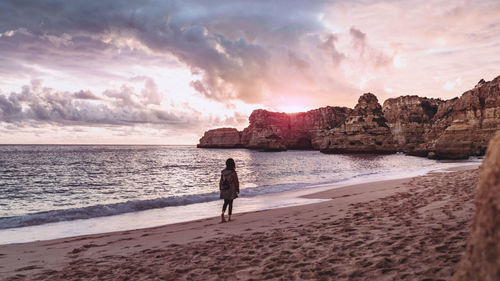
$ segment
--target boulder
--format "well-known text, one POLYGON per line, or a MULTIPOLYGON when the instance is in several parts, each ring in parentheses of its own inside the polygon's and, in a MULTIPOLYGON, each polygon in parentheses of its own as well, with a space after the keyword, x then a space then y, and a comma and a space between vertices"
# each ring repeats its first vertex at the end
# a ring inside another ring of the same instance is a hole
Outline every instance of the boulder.
POLYGON ((487 152, 482 165, 479 177, 479 183, 476 191, 475 202, 476 208, 470 238, 464 255, 453 278, 456 281, 489 281, 500 280, 500 173, 500 132, 497 132, 495 136, 489 143, 487 152))

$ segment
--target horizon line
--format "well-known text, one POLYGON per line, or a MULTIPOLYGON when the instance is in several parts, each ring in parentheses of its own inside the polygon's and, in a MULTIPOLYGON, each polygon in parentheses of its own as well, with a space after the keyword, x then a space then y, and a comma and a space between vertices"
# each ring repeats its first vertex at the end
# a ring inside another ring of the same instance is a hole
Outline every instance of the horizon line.
POLYGON ((128 146, 132 145, 139 146, 196 146, 196 144, 145 144, 129 143, 131 144, 125 143, 120 144, 104 143, 81 143, 83 144, 75 143, 0 143, 0 146, 17 145, 21 146, 36 145, 41 145, 39 146, 47 145, 47 146, 51 145, 72 146, 91 146, 95 145, 110 146, 128 146))

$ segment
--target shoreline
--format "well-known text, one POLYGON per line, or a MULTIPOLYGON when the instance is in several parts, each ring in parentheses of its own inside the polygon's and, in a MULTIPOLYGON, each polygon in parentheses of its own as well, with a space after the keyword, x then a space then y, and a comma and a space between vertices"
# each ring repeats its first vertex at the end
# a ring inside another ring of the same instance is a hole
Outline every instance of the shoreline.
MULTIPOLYGON (((5 245, 17 243, 25 243, 86 235, 98 234, 155 227, 178 223, 194 221, 209 218, 214 214, 219 213, 220 204, 219 200, 170 207, 156 208, 140 211, 123 213, 116 215, 64 221, 21 227, 4 229, 0 229, 0 245, 5 245)), ((312 195, 330 190, 389 180, 405 179, 441 171, 454 171, 475 168, 479 166, 481 162, 470 161, 442 163, 444 167, 436 169, 424 169, 406 173, 393 173, 368 175, 338 182, 311 184, 300 188, 253 196, 242 196, 236 201, 235 214, 310 204, 330 199, 312 195)))
MULTIPOLYGON (((188 262, 196 252, 225 254, 220 251, 221 239, 229 239, 234 247, 253 247, 258 245, 262 248, 271 247, 294 253, 296 249, 293 242, 299 240, 304 236, 313 235, 318 243, 307 251, 316 251, 327 246, 326 242, 341 241, 359 244, 351 247, 368 247, 367 240, 377 244, 377 240, 366 233, 372 232, 380 233, 380 225, 392 223, 383 216, 394 213, 390 206, 384 207, 384 204, 398 203, 386 198, 401 197, 402 202, 416 200, 410 195, 416 191, 425 193, 436 181, 451 184, 445 191, 452 191, 455 184, 470 189, 476 187, 464 186, 464 181, 471 185, 476 182, 477 168, 457 171, 439 171, 418 177, 358 184, 324 191, 304 196, 308 198, 331 198, 327 201, 305 205, 242 213, 236 213, 232 223, 219 224, 217 217, 141 229, 96 234, 17 244, 0 245, 0 258, 3 264, 0 268, 0 277, 11 277, 21 274, 20 279, 37 273, 37 278, 57 279, 63 275, 72 276, 77 270, 74 266, 82 263, 90 269, 103 269, 118 263, 125 259, 131 259, 140 264, 144 262, 153 262, 157 255, 151 258, 151 252, 160 253, 163 264, 165 258, 176 265, 153 272, 138 272, 137 278, 159 274, 164 277, 198 279, 207 274, 213 274, 219 278, 227 277, 221 268, 198 273, 192 269, 178 269, 181 261, 188 262), (381 212, 382 221, 371 213, 376 207, 381 208, 388 213, 381 212), (352 225, 358 219, 363 221, 358 232, 352 225), (288 233, 297 233, 296 237, 289 237, 288 233), (282 245, 276 241, 290 241, 282 245), (236 237, 242 238, 240 242, 235 242, 236 237), (325 231, 330 228, 337 231, 325 231), (183 254, 168 254, 179 253, 180 249, 183 254), (112 257, 107 263, 107 257, 112 257), (461 178, 462 182, 455 180, 461 178)), ((406 233, 404 228, 413 225, 412 219, 431 224, 430 233, 438 230, 436 218, 446 213, 449 219, 442 223, 459 218, 461 227, 460 236, 468 235, 462 229, 472 215, 473 195, 464 193, 468 201, 459 206, 455 203, 454 208, 461 208, 462 216, 443 211, 447 205, 439 191, 435 186, 429 196, 437 197, 429 209, 435 211, 433 205, 439 205, 437 213, 432 216, 434 221, 418 216, 388 228, 390 232, 398 229, 406 233)), ((297 278, 318 277, 309 269, 293 276, 297 278)), ((242 268, 237 270, 243 279, 250 278, 251 274, 242 268)), ((240 257, 259 256, 259 251, 254 251, 240 257)), ((249 261, 242 260, 240 266, 253 267, 249 261)), ((454 255, 448 261, 454 264, 457 254, 455 248, 454 255)), ((342 262, 345 257, 339 256, 333 264, 342 262)), ((465 243, 465 238, 451 241, 465 243)), ((336 253, 342 245, 337 245, 337 249, 329 254, 336 253)), ((427 197, 418 200, 429 201, 427 197)), ((455 228, 452 237, 457 236, 455 228)), ((423 203, 414 202, 416 206, 423 203)), ((412 211, 413 216, 419 212, 412 211)), ((394 205, 392 209, 401 207, 394 205)), ((387 240, 390 245, 395 243, 387 240)), ((442 234, 443 238, 450 236, 442 234)), ((339 273, 338 278, 344 275, 339 273)))

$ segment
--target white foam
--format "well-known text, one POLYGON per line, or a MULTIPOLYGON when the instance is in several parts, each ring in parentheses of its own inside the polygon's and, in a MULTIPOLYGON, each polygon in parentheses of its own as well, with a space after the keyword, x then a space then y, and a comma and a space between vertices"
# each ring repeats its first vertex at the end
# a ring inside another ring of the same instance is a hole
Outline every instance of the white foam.
MULTIPOLYGON (((174 206, 122 213, 110 216, 54 222, 37 225, 0 230, 0 244, 19 243, 83 235, 144 228, 219 216, 221 207, 221 201, 205 202, 179 206, 174 206)), ((452 162, 443 162, 434 166, 412 171, 398 172, 389 171, 377 174, 366 175, 334 183, 310 185, 306 188, 295 189, 291 186, 284 187, 285 192, 247 197, 242 191, 242 197, 235 200, 234 207, 234 213, 254 211, 307 204, 325 201, 324 199, 312 199, 298 198, 301 196, 334 188, 338 188, 355 184, 377 181, 411 177, 423 175, 431 171, 444 171, 455 169, 475 168, 481 164, 481 159, 471 159, 470 161, 452 162)))
MULTIPOLYGON (((128 213, 112 216, 78 220, 57 222, 40 225, 0 230, 0 244, 21 243, 42 240, 46 240, 74 236, 109 232, 144 228, 214 217, 219 215, 221 211, 222 201, 213 201, 182 206, 168 207, 137 212, 128 213)), ((289 198, 283 197, 278 200, 273 196, 256 196, 258 197, 240 198, 236 199, 234 203, 234 214, 246 212, 300 205, 325 201, 321 199, 289 198)))

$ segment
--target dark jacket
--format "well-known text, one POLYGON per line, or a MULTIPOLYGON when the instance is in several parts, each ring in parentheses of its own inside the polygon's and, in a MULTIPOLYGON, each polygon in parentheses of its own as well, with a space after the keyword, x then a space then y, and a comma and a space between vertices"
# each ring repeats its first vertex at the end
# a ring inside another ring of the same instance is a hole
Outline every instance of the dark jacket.
POLYGON ((235 170, 225 169, 221 171, 221 178, 219 183, 220 193, 220 199, 223 199, 232 200, 238 197, 239 189, 239 183, 237 174, 235 170), (225 179, 229 184, 229 189, 223 190, 223 188, 222 184, 225 179))

